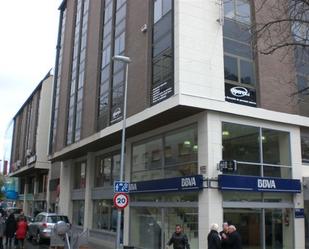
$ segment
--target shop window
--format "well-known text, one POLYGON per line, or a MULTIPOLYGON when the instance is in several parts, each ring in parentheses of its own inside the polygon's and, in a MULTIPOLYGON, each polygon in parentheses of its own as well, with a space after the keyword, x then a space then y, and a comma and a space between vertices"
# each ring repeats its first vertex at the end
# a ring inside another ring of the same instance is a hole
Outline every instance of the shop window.
POLYGON ((117 210, 114 206, 112 200, 95 200, 93 203, 93 229, 102 229, 112 231, 116 231, 117 227, 117 210))
POLYGON ((302 158, 302 162, 305 163, 309 163, 309 133, 303 133, 302 131, 301 136, 301 144, 302 158))
POLYGON ((197 152, 198 148, 197 139, 197 130, 195 126, 193 127, 188 127, 159 136, 157 138, 153 138, 148 141, 133 145, 132 166, 132 181, 152 180, 157 179, 177 177, 197 174, 197 152))
POLYGON ((86 182, 86 162, 79 162, 75 164, 73 169, 74 173, 74 179, 73 188, 76 189, 81 189, 85 188, 86 182))
POLYGON ((73 203, 73 210, 72 223, 75 225, 79 226, 83 226, 84 224, 84 219, 85 201, 83 200, 74 200, 73 203))
POLYGON ((250 126, 228 123, 222 123, 222 130, 223 160, 237 160, 237 170, 234 174, 245 175, 272 177, 291 178, 290 138, 290 136, 288 132, 273 130, 250 126))
POLYGON ((95 172, 94 181, 94 187, 96 187, 111 186, 115 180, 119 180, 120 170, 120 157, 119 153, 114 155, 107 155, 101 156, 96 158, 95 172))

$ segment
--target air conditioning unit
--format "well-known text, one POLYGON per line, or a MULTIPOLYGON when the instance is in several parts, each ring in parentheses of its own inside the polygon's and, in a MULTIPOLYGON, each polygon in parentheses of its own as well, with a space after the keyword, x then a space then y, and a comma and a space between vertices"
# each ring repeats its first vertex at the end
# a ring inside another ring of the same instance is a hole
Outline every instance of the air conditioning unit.
POLYGON ((32 153, 31 149, 27 149, 26 152, 26 156, 29 157, 33 154, 32 153))

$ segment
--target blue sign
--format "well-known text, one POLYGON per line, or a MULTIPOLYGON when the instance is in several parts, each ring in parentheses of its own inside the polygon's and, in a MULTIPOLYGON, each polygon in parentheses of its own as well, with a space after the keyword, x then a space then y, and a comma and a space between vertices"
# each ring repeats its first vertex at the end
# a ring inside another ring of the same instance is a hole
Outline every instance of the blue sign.
POLYGON ((128 193, 129 191, 129 183, 124 181, 115 181, 114 184, 114 192, 117 193, 128 193))
POLYGON ((295 211, 295 218, 304 218, 305 217, 304 210, 303 208, 296 208, 295 211))
POLYGON ((5 195, 6 199, 11 200, 17 200, 19 196, 18 193, 18 192, 10 190, 8 191, 6 191, 5 195))
POLYGON ((179 177, 173 178, 163 179, 147 181, 136 182, 130 183, 129 192, 131 193, 164 192, 188 191, 198 191, 203 188, 203 176, 201 175, 196 175, 194 176, 179 177))
POLYGON ((261 177, 249 176, 227 175, 218 175, 219 188, 223 191, 229 190, 238 191, 266 192, 270 192, 293 193, 301 193, 301 185, 300 180, 294 179, 285 179, 277 178, 261 177))

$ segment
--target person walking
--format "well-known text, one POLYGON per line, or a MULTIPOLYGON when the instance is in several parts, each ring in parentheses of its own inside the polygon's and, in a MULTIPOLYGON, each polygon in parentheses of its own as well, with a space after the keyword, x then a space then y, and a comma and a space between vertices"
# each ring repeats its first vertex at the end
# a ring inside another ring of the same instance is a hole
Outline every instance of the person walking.
POLYGON ((167 244, 167 246, 171 246, 173 243, 173 248, 176 249, 190 249, 190 244, 189 246, 187 235, 183 233, 182 228, 178 223, 175 227, 175 231, 171 237, 167 244))
POLYGON ((6 240, 5 245, 11 247, 12 245, 12 240, 14 246, 14 237, 16 230, 16 226, 17 226, 15 218, 13 213, 11 213, 6 221, 5 226, 6 226, 5 231, 6 240))
POLYGON ((221 238, 221 245, 222 249, 227 249, 229 248, 227 243, 228 237, 228 226, 229 228, 228 222, 224 222, 222 226, 223 230, 219 233, 221 238))
POLYGON ((0 249, 3 249, 3 238, 5 231, 5 221, 3 215, 2 217, 2 213, 0 213, 0 249))
POLYGON ((26 237, 27 229, 28 231, 28 226, 26 220, 24 216, 21 216, 19 219, 18 224, 17 222, 16 238, 18 241, 18 245, 19 249, 24 249, 24 241, 26 237))
POLYGON ((242 249, 241 238, 240 234, 236 231, 236 227, 232 225, 231 224, 228 228, 228 233, 229 233, 227 241, 228 247, 230 249, 242 249))
POLYGON ((220 237, 218 232, 219 226, 216 224, 212 224, 210 228, 210 231, 207 238, 208 242, 208 249, 222 249, 221 244, 221 242, 220 237))

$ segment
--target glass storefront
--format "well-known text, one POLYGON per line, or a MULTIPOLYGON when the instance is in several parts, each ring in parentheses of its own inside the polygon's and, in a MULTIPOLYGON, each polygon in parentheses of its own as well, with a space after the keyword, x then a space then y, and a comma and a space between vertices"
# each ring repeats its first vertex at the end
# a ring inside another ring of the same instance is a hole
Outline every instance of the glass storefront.
POLYGON ((83 200, 74 200, 73 203, 73 212, 72 223, 73 225, 82 226, 84 225, 84 217, 85 205, 85 201, 83 200))
POLYGON ((112 231, 116 231, 117 227, 117 210, 113 205, 113 201, 111 200, 95 200, 93 203, 94 208, 93 211, 93 228, 96 229, 100 229, 112 231))
POLYGON ((176 223, 182 226, 184 232, 188 237, 191 249, 198 249, 198 195, 195 193, 191 193, 183 194, 179 193, 169 194, 165 193, 164 195, 156 194, 141 194, 132 195, 131 199, 130 218, 130 244, 131 244, 138 248, 145 249, 163 249, 175 230, 176 223))
POLYGON ((292 210, 287 208, 283 209, 228 209, 224 209, 224 220, 231 224, 235 225, 242 238, 243 249, 258 249, 262 248, 269 249, 284 249, 293 248, 294 243, 293 232, 293 224, 291 215, 293 215, 292 210))

